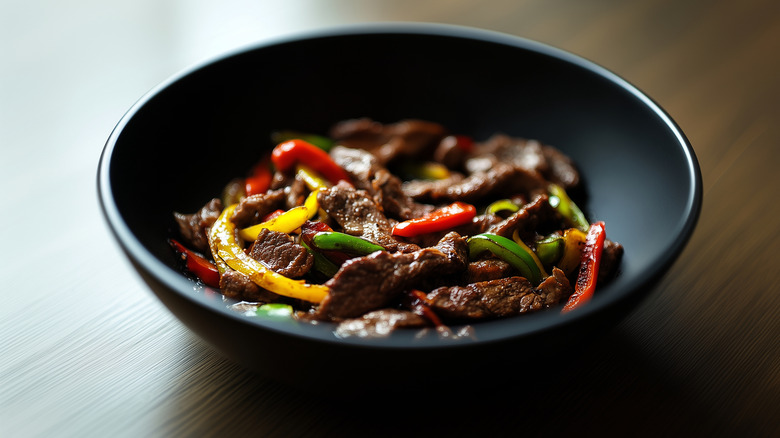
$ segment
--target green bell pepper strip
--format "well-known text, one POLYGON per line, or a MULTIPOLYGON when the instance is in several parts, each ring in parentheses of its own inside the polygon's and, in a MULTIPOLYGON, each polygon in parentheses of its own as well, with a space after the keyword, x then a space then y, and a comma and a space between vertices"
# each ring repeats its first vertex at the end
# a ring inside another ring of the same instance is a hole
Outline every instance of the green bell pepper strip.
POLYGON ((569 197, 563 188, 555 184, 550 184, 548 189, 549 193, 549 203, 574 227, 584 232, 588 231, 590 225, 583 213, 579 208, 569 197))
POLYGON ((320 252, 312 249, 302 238, 299 243, 314 257, 313 265, 313 269, 321 273, 329 278, 333 277, 339 269, 339 266, 337 265, 320 252))
POLYGON ((534 285, 538 285, 542 279, 542 272, 533 257, 531 252, 525 249, 512 240, 493 234, 485 233, 473 236, 467 240, 470 259, 474 259, 485 251, 489 251, 501 259, 505 261, 520 272, 522 276, 529 280, 534 285))
POLYGON ((568 312, 583 305, 583 304, 591 299, 595 291, 603 250, 606 235, 605 230, 604 222, 596 222, 591 225, 586 236, 585 248, 582 253, 580 266, 574 292, 569 298, 562 310, 562 314, 568 312))
POLYGON ((306 283, 302 280, 294 280, 277 273, 269 269, 262 264, 245 253, 236 236, 236 228, 231 219, 237 204, 233 204, 225 208, 210 229, 209 236, 215 250, 214 257, 222 260, 231 268, 246 275, 259 286, 277 294, 315 303, 321 302, 330 292, 327 286, 306 283))
POLYGON ((526 253, 530 256, 534 263, 537 267, 539 269, 541 278, 544 278, 548 276, 541 261, 532 249, 528 247, 525 243, 520 237, 519 230, 515 230, 513 234, 512 240, 526 253))
POLYGON ((500 211, 508 211, 512 213, 519 211, 520 207, 508 199, 502 199, 489 204, 486 208, 485 213, 495 215, 500 211))
POLYGON ((554 233, 535 243, 535 253, 543 265, 547 267, 554 266, 562 257, 564 246, 564 241, 563 236, 557 233, 554 233))
POLYGON ((269 304, 264 304, 258 307, 255 312, 256 316, 265 317, 269 319, 280 320, 286 320, 291 318, 293 313, 293 309, 291 305, 279 303, 267 303, 269 304))
POLYGON ((316 249, 341 251, 361 255, 367 255, 377 251, 382 251, 386 249, 381 246, 360 237, 333 231, 335 232, 320 232, 314 235, 312 239, 312 244, 316 249))

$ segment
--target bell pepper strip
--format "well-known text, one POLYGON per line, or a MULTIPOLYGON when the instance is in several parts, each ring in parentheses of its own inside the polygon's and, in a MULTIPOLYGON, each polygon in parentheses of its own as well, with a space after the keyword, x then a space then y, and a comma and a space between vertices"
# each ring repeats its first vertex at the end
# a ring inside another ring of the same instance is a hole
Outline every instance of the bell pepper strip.
POLYGON ((583 250, 585 246, 586 237, 585 233, 575 228, 571 228, 564 231, 563 242, 564 243, 562 256, 557 265, 567 276, 577 270, 580 264, 583 250))
POLYGON ((421 217, 412 219, 396 224, 392 230, 392 235, 404 237, 412 237, 423 234, 447 230, 454 227, 470 223, 476 215, 476 209, 473 205, 461 202, 456 202, 445 207, 441 208, 421 217))
POLYGON ((249 196, 257 194, 265 193, 270 187, 273 177, 271 170, 269 157, 265 157, 255 165, 252 170, 250 176, 245 179, 245 190, 246 196, 249 196))
POLYGON ((230 205, 239 202, 246 197, 246 178, 235 178, 226 184, 221 193, 221 200, 223 205, 230 205))
POLYGON ((299 164, 296 168, 296 176, 304 182, 311 191, 328 188, 332 185, 326 181, 319 175, 307 166, 299 164))
POLYGON ((181 243, 173 239, 169 239, 169 242, 174 249, 186 263, 186 269, 208 286, 218 288, 219 284, 220 274, 215 264, 209 261, 200 255, 182 245, 181 243))
POLYGON ((259 286, 270 291, 280 295, 315 303, 321 302, 329 293, 329 288, 323 285, 309 284, 302 280, 294 280, 279 274, 267 268, 261 263, 245 253, 236 236, 236 228, 231 220, 236 204, 226 207, 210 229, 210 238, 214 243, 216 250, 214 256, 220 258, 231 268, 246 275, 259 286))
POLYGON ((449 177, 450 173, 447 167, 440 163, 428 161, 424 162, 408 161, 402 164, 398 170, 402 177, 406 179, 442 180, 449 177))
POLYGON ((311 218, 317 213, 319 206, 317 199, 317 190, 309 194, 302 206, 295 207, 271 219, 255 225, 239 230, 239 236, 243 239, 249 241, 254 241, 262 229, 266 228, 270 230, 285 233, 291 233, 301 227, 307 220, 311 218))
POLYGON ((515 230, 513 234, 513 240, 523 251, 529 255, 540 272, 541 278, 545 278, 548 276, 541 261, 533 250, 529 248, 521 238, 519 234, 519 230, 515 230))
POLYGON ((271 159, 278 171, 285 172, 293 169, 298 164, 304 164, 329 181, 334 184, 342 180, 352 183, 348 174, 332 160, 328 153, 308 142, 298 139, 294 139, 279 144, 272 150, 271 159))
POLYGON ((339 267, 321 252, 313 249, 302 239, 299 243, 314 257, 313 265, 312 268, 329 278, 333 277, 339 269, 339 267))
POLYGON ((270 213, 263 218, 263 221, 269 221, 275 218, 276 218, 285 212, 285 211, 281 209, 278 209, 270 213))
POLYGON ((542 274, 530 253, 513 241, 504 237, 488 233, 484 233, 470 237, 467 241, 470 259, 474 259, 485 251, 489 251, 512 266, 534 285, 538 285, 542 279, 542 274))
POLYGON ((564 241, 563 236, 559 233, 554 233, 535 243, 535 251, 534 251, 544 267, 548 267, 548 268, 553 266, 560 260, 563 253, 564 245, 564 241))
POLYGON ((508 199, 502 199, 494 202, 488 205, 485 210, 486 214, 496 215, 499 211, 508 211, 512 213, 519 211, 520 207, 508 199))
POLYGON ((273 132, 270 139, 276 144, 295 139, 301 139, 310 143, 327 152, 333 147, 334 141, 330 138, 314 134, 290 130, 286 130, 282 131, 273 132))
POLYGON ((581 261, 574 291, 563 308, 562 313, 568 312, 581 306, 592 298, 595 291, 602 254, 606 235, 605 230, 604 222, 599 221, 590 225, 586 238, 585 247, 582 253, 581 261))
POLYGON ((291 318, 293 313, 293 309, 291 305, 279 303, 268 303, 260 306, 256 309, 255 314, 256 316, 263 317, 274 320, 286 320, 291 318))
POLYGON ((550 205, 558 211, 570 225, 584 232, 588 231, 590 225, 580 208, 571 200, 565 190, 557 184, 551 184, 548 188, 550 205))
POLYGON ((429 320, 435 327, 442 327, 444 324, 435 312, 431 309, 427 299, 427 295, 422 291, 414 289, 408 292, 409 297, 411 300, 410 307, 414 310, 412 311, 429 320))
POLYGON ((318 232, 312 239, 312 244, 316 249, 341 251, 361 255, 367 255, 377 251, 383 251, 385 248, 370 241, 360 237, 338 232, 318 232))

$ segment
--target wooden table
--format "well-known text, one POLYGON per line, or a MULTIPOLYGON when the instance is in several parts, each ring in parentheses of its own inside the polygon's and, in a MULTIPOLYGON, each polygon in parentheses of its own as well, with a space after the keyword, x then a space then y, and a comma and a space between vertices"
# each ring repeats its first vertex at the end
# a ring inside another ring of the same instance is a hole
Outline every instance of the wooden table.
POLYGON ((0 15, 0 179, 3 189, 0 270, 4 287, 0 316, 0 436, 280 436, 593 436, 780 436, 780 239, 776 228, 780 225, 780 78, 780 3, 772 0, 658 1, 561 0, 322 2, 288 2, 255 6, 236 1, 212 2, 137 1, 112 4, 44 1, 3 5, 0 15), (684 253, 646 301, 548 387, 499 399, 459 400, 419 391, 397 404, 366 401, 359 405, 333 403, 250 373, 220 357, 184 328, 150 293, 120 253, 99 211, 94 177, 102 145, 122 113, 149 88, 187 66, 228 49, 283 34, 345 23, 392 20, 445 22, 492 29, 533 39, 576 53, 610 69, 650 95, 678 122, 694 147, 702 168, 705 200, 699 225, 684 253))

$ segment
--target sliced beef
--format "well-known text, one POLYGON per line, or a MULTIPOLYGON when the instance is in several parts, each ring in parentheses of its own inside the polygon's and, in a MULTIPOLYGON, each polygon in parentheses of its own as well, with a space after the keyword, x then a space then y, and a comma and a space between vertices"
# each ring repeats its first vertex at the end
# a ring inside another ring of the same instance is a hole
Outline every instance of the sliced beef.
POLYGON ((331 129, 330 136, 338 143, 348 147, 367 150, 373 154, 382 165, 401 158, 428 156, 447 133, 443 126, 433 122, 418 120, 406 120, 391 124, 383 124, 366 118, 343 121, 337 124, 331 129))
POLYGON ((356 189, 343 181, 330 188, 319 192, 318 199, 321 208, 342 228, 344 233, 363 237, 382 246, 391 252, 400 251, 405 252, 418 250, 419 246, 399 241, 391 235, 393 224, 383 213, 368 192, 356 189))
POLYGON ((286 197, 284 188, 283 189, 271 190, 265 193, 253 195, 245 198, 238 204, 231 219, 237 227, 242 228, 262 222, 263 218, 274 211, 285 207, 286 197))
POLYGON ((367 338, 386 337, 394 330, 400 328, 409 328, 424 327, 428 325, 428 321, 423 317, 410 311, 397 309, 392 309, 388 308, 369 312, 357 318, 349 319, 343 321, 339 323, 335 331, 336 335, 343 337, 356 337, 367 338))
POLYGON ((515 230, 519 230, 523 232, 531 231, 539 229, 540 225, 550 222, 554 222, 558 226, 558 214, 554 208, 550 205, 546 194, 538 195, 506 219, 489 227, 487 232, 510 238, 515 230))
POLYGON ((434 312, 442 318, 458 320, 491 319, 517 315, 549 308, 559 303, 562 298, 571 294, 571 287, 563 272, 554 267, 553 274, 544 281, 535 289, 526 278, 516 276, 474 283, 464 286, 442 287, 436 289, 429 293, 426 300, 434 312))
POLYGON ((617 274, 617 271, 624 252, 624 248, 620 243, 614 242, 608 239, 605 239, 604 246, 602 253, 602 258, 600 263, 599 272, 597 280, 597 284, 604 284, 617 274))
POLYGON ((302 245, 295 243, 292 237, 287 234, 262 228, 251 248, 250 256, 272 270, 286 277, 295 278, 301 277, 310 271, 314 258, 302 245))
POLYGON ((468 268, 464 282, 466 284, 475 283, 498 279, 510 276, 513 270, 512 266, 502 260, 493 258, 492 258, 469 262, 468 268))
POLYGON ((224 296, 228 298, 240 301, 246 301, 268 303, 278 301, 280 296, 260 287, 244 274, 234 270, 229 269, 220 276, 220 288, 224 296))
POLYGON ((462 169, 464 161, 466 160, 468 154, 464 148, 460 145, 457 137, 453 136, 447 136, 440 141, 433 153, 433 160, 444 165, 449 169, 458 170, 462 169))
POLYGON ((378 162, 375 156, 367 151, 337 146, 332 149, 330 153, 335 162, 349 174, 353 181, 354 186, 359 189, 366 190, 382 208, 387 217, 397 219, 402 221, 421 216, 431 211, 433 207, 427 204, 417 203, 403 192, 401 179, 390 172, 378 162))
POLYGON ((472 173, 465 177, 456 175, 447 179, 431 181, 415 180, 404 183, 403 188, 404 192, 417 202, 438 203, 461 201, 473 203, 483 199, 493 198, 508 197, 521 193, 533 194, 546 192, 548 183, 538 173, 505 163, 493 163, 489 169, 472 173))
POLYGON ((178 225, 183 242, 188 247, 196 249, 201 252, 209 252, 209 247, 207 233, 208 228, 216 221, 222 211, 223 207, 221 200, 215 197, 195 213, 191 214, 185 214, 174 212, 174 218, 178 225))
POLYGON ((356 317, 370 311, 382 308, 386 306, 408 289, 420 287, 435 278, 445 278, 459 273, 466 269, 467 259, 467 248, 465 240, 454 232, 446 236, 438 245, 409 253, 390 253, 383 251, 366 256, 352 259, 344 264, 334 277, 325 283, 331 290, 318 308, 318 316, 323 319, 334 320, 356 317))

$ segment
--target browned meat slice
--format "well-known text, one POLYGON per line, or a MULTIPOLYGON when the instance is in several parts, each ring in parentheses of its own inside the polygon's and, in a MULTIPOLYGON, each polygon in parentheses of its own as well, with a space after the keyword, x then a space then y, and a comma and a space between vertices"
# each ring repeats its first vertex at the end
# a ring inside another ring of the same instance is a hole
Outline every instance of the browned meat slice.
POLYGON ((250 256, 257 260, 270 269, 286 277, 295 278, 303 276, 310 270, 313 263, 313 256, 301 245, 295 243, 292 237, 284 233, 262 229, 251 248, 250 256))
POLYGON ((439 124, 433 122, 418 120, 407 120, 385 125, 367 118, 342 121, 331 129, 330 135, 337 143, 351 148, 367 150, 376 156, 380 164, 384 165, 399 158, 417 157, 430 155, 432 151, 447 134, 445 128, 439 124))
POLYGON ((498 318, 517 315, 549 308, 559 303, 561 299, 571 294, 571 287, 563 272, 554 267, 553 274, 544 281, 535 289, 527 279, 520 277, 511 277, 474 283, 464 286, 442 287, 436 289, 429 293, 426 300, 436 314, 443 318, 461 320, 498 318))
POLYGON ((345 233, 363 237, 382 246, 391 252, 398 251, 406 252, 420 249, 417 245, 401 242, 396 239, 391 235, 393 224, 381 211, 367 191, 354 189, 351 185, 342 181, 329 189, 321 190, 318 196, 319 205, 342 228, 345 233))
POLYGON ((207 234, 207 230, 216 220, 222 211, 223 207, 221 200, 215 197, 195 213, 191 214, 185 214, 174 212, 174 217, 178 225, 184 245, 202 252, 209 252, 209 247, 207 234))
POLYGON ((425 318, 410 311, 389 308, 369 312, 358 318, 349 319, 345 320, 338 325, 334 333, 341 337, 347 337, 352 336, 364 338, 386 337, 394 330, 400 328, 408 328, 423 327, 430 324, 425 318))
POLYGON ((420 180, 409 181, 403 184, 403 189, 406 194, 416 201, 421 202, 440 203, 456 201, 476 202, 482 199, 513 196, 520 193, 531 194, 546 192, 548 183, 536 172, 504 163, 494 163, 487 170, 472 173, 465 177, 456 175, 446 179, 432 181, 420 180))
POLYGON ((491 226, 486 232, 510 238, 515 230, 520 230, 521 232, 537 230, 541 224, 552 221, 558 221, 558 215, 555 209, 548 203, 548 196, 541 193, 506 219, 498 223, 491 226))
POLYGON ((492 258, 488 259, 478 260, 469 263, 464 283, 467 284, 482 282, 510 276, 513 269, 508 263, 499 259, 492 258))
POLYGON ((274 211, 285 206, 286 195, 284 189, 271 190, 266 193, 253 195, 245 198, 238 204, 231 219, 235 223, 237 227, 241 228, 262 222, 263 218, 274 211))
POLYGON ((383 308, 405 291, 431 281, 432 277, 443 278, 465 271, 467 260, 467 248, 465 240, 455 233, 450 233, 436 246, 409 253, 400 253, 376 252, 368 256, 353 259, 345 263, 332 279, 325 283, 330 289, 328 296, 321 302, 318 312, 320 318, 330 320, 356 317, 370 311, 383 308))
POLYGON ((624 252, 623 246, 619 243, 606 239, 604 243, 597 282, 598 283, 604 284, 617 274, 619 265, 624 252))
POLYGON ((266 303, 278 301, 280 296, 262 288, 255 283, 246 275, 231 269, 229 269, 220 276, 220 288, 223 295, 228 298, 240 301, 262 302, 266 303))

